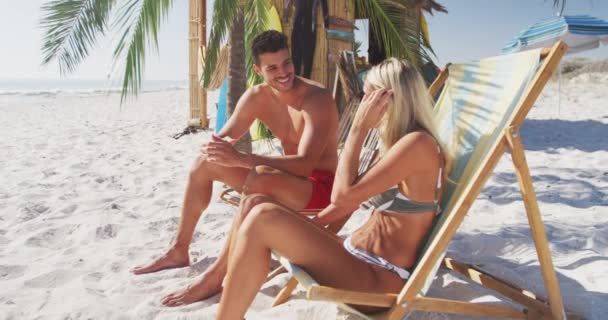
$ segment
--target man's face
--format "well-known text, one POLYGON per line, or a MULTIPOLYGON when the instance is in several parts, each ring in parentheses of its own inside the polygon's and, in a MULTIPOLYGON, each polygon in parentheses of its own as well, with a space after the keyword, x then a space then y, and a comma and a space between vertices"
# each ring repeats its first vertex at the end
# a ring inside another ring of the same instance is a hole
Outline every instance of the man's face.
POLYGON ((283 49, 273 53, 264 53, 259 56, 259 65, 254 65, 254 69, 258 75, 262 77, 268 85, 279 91, 285 91, 290 90, 293 86, 295 76, 294 75, 294 67, 288 49, 283 49))

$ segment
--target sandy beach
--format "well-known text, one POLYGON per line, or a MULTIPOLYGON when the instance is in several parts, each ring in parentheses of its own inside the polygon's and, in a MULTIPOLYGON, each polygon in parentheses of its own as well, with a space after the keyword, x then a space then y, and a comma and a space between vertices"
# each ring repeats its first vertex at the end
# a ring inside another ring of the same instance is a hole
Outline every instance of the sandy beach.
MULTIPOLYGON (((138 99, 120 106, 119 93, 83 92, 0 93, 0 149, 0 319, 214 319, 220 295, 188 306, 173 308, 164 307, 159 301, 162 296, 191 282, 215 260, 227 234, 235 209, 214 199, 198 224, 191 249, 192 266, 137 276, 130 273, 129 269, 164 252, 175 234, 181 209, 183 193, 189 170, 201 143, 210 138, 211 130, 175 139, 171 136, 184 130, 188 116, 188 92, 184 88, 142 93, 138 99)), ((566 308, 590 319, 604 319, 608 313, 608 73, 585 73, 548 84, 527 119, 521 131, 566 308)), ((533 291, 544 294, 544 287, 512 163, 507 153, 501 161, 450 246, 449 255, 474 263, 533 291)), ((301 290, 286 304, 270 309, 270 302, 288 278, 284 274, 267 283, 257 296, 247 319, 358 319, 340 311, 331 303, 306 301, 301 290)), ((454 275, 439 272, 429 292, 429 296, 487 302, 498 301, 496 297, 479 287, 470 286, 454 275)), ((357 212, 341 233, 347 234, 365 220, 365 212, 357 212)), ((415 313, 411 319, 466 319, 447 315, 415 313)), ((212 125, 215 110, 210 102, 212 125)), ((214 185, 216 195, 223 185, 214 185)))

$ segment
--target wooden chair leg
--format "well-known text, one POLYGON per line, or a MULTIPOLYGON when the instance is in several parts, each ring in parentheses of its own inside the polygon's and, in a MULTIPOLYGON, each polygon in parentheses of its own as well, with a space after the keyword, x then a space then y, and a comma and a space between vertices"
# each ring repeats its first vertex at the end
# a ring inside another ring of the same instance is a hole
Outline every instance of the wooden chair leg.
POLYGON ((559 285, 553 264, 547 238, 541 216, 529 169, 525 158, 524 149, 519 133, 515 128, 509 127, 505 135, 511 151, 511 155, 515 168, 516 175, 520 186, 520 189, 531 229, 532 236, 534 241, 542 273, 548 296, 552 317, 555 319, 565 319, 566 317, 559 285))
POLYGON ((282 304, 288 300, 292 293, 298 285, 298 281, 295 277, 291 277, 285 286, 278 294, 273 302, 271 306, 273 307, 282 304))
POLYGON ((278 275, 287 272, 286 268, 282 266, 279 266, 270 272, 267 277, 265 282, 269 281, 278 275))

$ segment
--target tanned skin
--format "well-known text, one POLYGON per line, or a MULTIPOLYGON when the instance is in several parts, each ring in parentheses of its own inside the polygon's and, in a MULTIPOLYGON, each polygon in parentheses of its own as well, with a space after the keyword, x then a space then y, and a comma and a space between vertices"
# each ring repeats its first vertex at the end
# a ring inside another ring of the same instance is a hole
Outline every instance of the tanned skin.
MULTIPOLYGON (((306 207, 312 195, 312 184, 307 178, 314 169, 335 172, 337 164, 337 147, 338 115, 334 100, 329 92, 316 82, 295 76, 288 48, 274 52, 260 54, 254 69, 264 79, 264 83, 248 89, 238 101, 235 111, 219 133, 201 147, 200 153, 192 167, 184 199, 180 222, 175 240, 166 253, 148 264, 131 269, 134 274, 144 274, 170 268, 190 266, 188 250, 197 223, 202 213, 208 206, 211 198, 213 181, 221 181, 239 192, 264 194, 270 199, 297 211, 306 207), (232 146, 249 128, 255 119, 262 121, 281 142, 284 152, 284 156, 264 156, 239 152, 232 146)), ((168 306, 182 305, 207 298, 219 292, 228 267, 228 258, 234 238, 241 222, 257 200, 242 203, 225 245, 217 260, 204 274, 191 285, 163 297, 161 302, 168 306)))

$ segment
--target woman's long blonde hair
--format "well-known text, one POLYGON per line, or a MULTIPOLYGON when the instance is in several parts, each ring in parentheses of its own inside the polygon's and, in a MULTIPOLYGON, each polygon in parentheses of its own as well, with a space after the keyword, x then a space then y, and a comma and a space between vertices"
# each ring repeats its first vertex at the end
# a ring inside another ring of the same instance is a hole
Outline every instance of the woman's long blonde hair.
POLYGON ((429 134, 437 141, 444 159, 444 173, 448 174, 452 161, 452 154, 440 140, 432 113, 433 103, 423 79, 415 67, 406 61, 393 58, 389 58, 370 69, 365 81, 375 89, 387 89, 392 90, 393 94, 384 118, 379 127, 381 143, 380 150, 381 155, 387 152, 389 148, 405 135, 414 131, 423 130, 429 134))

